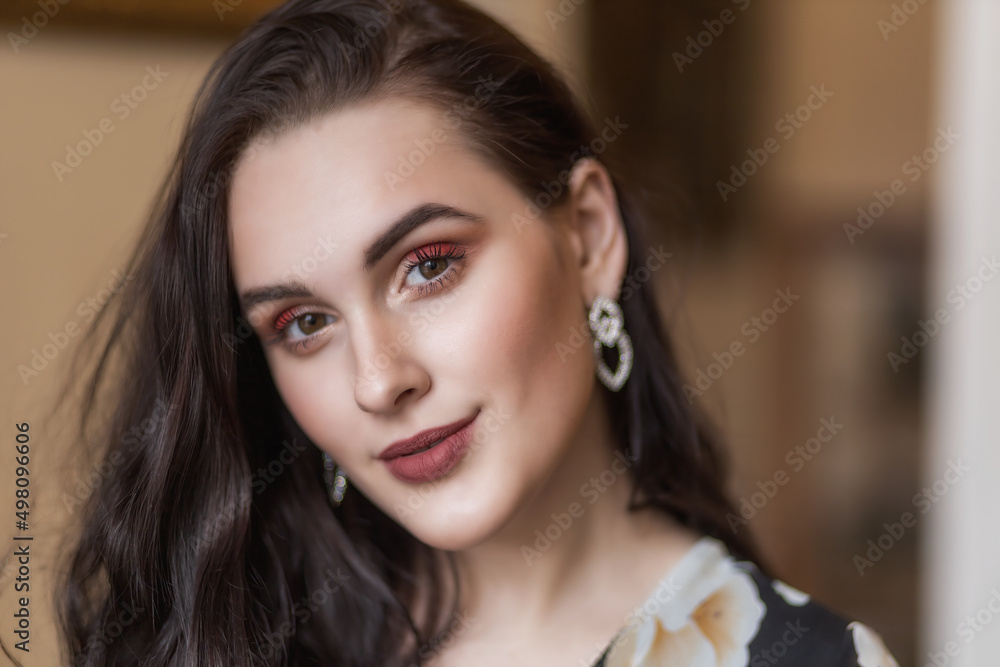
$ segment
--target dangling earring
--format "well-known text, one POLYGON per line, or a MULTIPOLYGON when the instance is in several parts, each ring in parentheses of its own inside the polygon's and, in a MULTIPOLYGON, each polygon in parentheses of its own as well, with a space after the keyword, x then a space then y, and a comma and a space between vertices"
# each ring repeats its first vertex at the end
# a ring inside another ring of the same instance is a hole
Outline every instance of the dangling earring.
POLYGON ((619 302, 599 294, 592 303, 589 313, 589 325, 594 337, 594 352, 597 376, 608 389, 615 392, 619 391, 629 376, 632 367, 633 351, 630 337, 624 329, 623 314, 619 302), (619 362, 616 371, 612 372, 604 361, 602 353, 602 344, 611 347, 619 346, 619 362))
POLYGON ((338 507, 343 499, 347 486, 346 472, 340 466, 335 464, 331 457, 325 452, 322 453, 324 463, 323 480, 328 492, 330 505, 334 508, 338 507))

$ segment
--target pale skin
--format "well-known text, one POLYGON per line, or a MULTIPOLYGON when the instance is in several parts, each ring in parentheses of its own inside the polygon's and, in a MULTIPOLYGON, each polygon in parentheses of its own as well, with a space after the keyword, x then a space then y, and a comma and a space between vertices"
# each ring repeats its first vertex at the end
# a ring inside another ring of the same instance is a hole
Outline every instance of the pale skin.
POLYGON ((586 333, 586 308, 599 293, 617 299, 627 265, 627 240, 608 172, 594 159, 583 159, 573 167, 568 204, 529 223, 515 224, 515 214, 526 215, 526 201, 509 178, 468 149, 465 138, 432 106, 397 98, 338 110, 256 143, 240 160, 230 188, 229 227, 234 280, 239 294, 296 278, 310 293, 254 304, 243 313, 263 341, 271 337, 270 323, 294 307, 285 340, 263 345, 279 393, 306 434, 346 470, 352 493, 362 493, 421 541, 456 554, 463 587, 462 610, 469 623, 433 653, 438 665, 588 665, 699 536, 657 513, 625 511, 631 483, 613 449, 591 351, 586 345, 560 358, 558 344, 568 345, 574 331, 586 333), (474 449, 451 473, 429 485, 416 485, 394 478, 377 455, 393 441, 476 413, 474 449), (449 206, 479 218, 441 217, 426 222, 399 239, 368 273, 363 268, 364 249, 402 214, 428 202, 449 206), (400 183, 386 178, 415 147, 415 141, 440 136, 433 152, 400 183), (434 242, 458 248, 465 256, 407 267, 402 261, 434 242), (539 535, 575 503, 582 509, 556 540, 530 557, 539 535), (611 484, 592 483, 609 470, 616 476, 611 484), (435 289, 426 287, 452 271, 435 289), (307 349, 290 347, 306 338, 307 349))

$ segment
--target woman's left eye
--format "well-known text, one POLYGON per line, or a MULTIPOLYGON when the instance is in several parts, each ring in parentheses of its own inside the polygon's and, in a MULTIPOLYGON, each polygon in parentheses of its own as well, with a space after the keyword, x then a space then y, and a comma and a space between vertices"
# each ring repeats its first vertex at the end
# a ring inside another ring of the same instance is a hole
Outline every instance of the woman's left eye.
POLYGON ((459 247, 449 243, 434 243, 414 250, 402 260, 406 271, 406 285, 416 290, 418 294, 422 296, 437 290, 456 276, 456 270, 453 265, 465 255, 465 251, 459 247))

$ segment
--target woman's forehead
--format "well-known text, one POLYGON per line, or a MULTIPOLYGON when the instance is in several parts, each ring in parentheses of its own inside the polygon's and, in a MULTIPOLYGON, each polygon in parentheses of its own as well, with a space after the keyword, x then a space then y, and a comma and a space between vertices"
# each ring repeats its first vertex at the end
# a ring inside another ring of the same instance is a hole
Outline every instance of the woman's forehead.
POLYGON ((405 211, 430 201, 472 211, 488 208, 496 196, 513 193, 513 185, 465 145, 457 130, 449 128, 441 112, 432 106, 390 99, 378 103, 335 111, 252 145, 237 164, 229 197, 229 233, 234 265, 238 278, 242 268, 253 267, 254 274, 280 268, 304 248, 332 235, 344 249, 363 248, 380 227, 405 211))

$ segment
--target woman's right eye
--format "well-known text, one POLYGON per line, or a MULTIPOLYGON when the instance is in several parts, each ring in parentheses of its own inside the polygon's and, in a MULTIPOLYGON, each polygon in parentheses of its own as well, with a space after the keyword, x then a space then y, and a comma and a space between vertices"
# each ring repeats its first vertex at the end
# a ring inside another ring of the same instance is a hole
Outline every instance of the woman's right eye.
POLYGON ((330 316, 323 313, 306 313, 297 317, 288 325, 283 330, 288 332, 292 332, 296 329, 305 336, 311 335, 317 332, 326 326, 329 322, 330 316))
POLYGON ((273 322, 271 339, 289 347, 294 351, 304 351, 316 338, 318 334, 334 321, 334 316, 325 313, 308 310, 308 306, 301 306, 283 311, 273 322))

